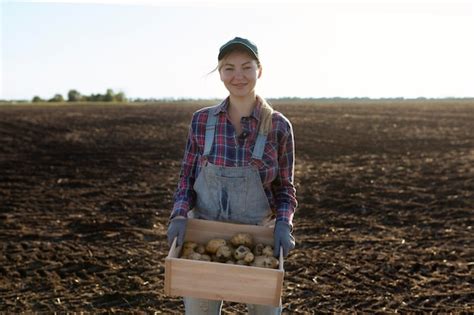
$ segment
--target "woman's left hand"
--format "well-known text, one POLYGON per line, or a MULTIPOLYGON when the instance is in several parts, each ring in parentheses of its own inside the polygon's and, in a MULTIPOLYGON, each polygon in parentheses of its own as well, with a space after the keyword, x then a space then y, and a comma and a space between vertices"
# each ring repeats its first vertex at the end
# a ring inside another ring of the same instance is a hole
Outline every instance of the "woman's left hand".
POLYGON ((168 243, 171 248, 174 238, 177 238, 177 241, 176 246, 181 246, 184 242, 184 238, 186 230, 187 220, 185 217, 176 217, 170 221, 168 227, 167 233, 168 243))
POLYGON ((294 249, 295 245, 295 240, 291 232, 291 226, 285 222, 280 221, 276 223, 274 231, 274 256, 279 258, 280 247, 282 247, 284 257, 288 257, 287 256, 290 250, 294 249))

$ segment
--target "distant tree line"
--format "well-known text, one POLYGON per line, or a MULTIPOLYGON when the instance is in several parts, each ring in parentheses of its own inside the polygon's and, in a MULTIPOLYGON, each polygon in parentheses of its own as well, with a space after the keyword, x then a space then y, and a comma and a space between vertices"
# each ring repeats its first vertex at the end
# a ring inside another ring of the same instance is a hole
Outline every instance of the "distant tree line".
MULTIPOLYGON (((127 100, 125 94, 122 92, 114 93, 113 89, 107 89, 106 94, 99 94, 83 95, 75 89, 73 89, 68 92, 67 97, 67 102, 126 102, 127 100)), ((56 94, 51 98, 46 100, 41 98, 38 96, 33 96, 32 102, 63 102, 65 101, 64 97, 60 94, 56 94)))

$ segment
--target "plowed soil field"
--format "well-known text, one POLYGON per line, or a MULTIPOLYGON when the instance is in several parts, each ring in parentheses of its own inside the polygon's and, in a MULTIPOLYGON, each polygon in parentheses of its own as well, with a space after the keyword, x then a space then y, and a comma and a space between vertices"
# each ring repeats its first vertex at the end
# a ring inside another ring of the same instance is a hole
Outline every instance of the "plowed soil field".
MULTIPOLYGON (((287 259, 283 296, 284 313, 291 314, 330 312, 474 312, 474 103, 466 101, 288 102, 279 101, 274 106, 293 122, 296 144, 296 181, 299 206, 294 221, 297 246, 287 259)), ((179 103, 132 105, 0 105, 0 311, 9 313, 26 312, 130 312, 183 313, 183 306, 179 297, 168 297, 163 293, 164 263, 168 250, 165 233, 192 111, 209 104, 179 103)), ((238 313, 246 310, 243 304, 224 302, 223 313, 238 313)))

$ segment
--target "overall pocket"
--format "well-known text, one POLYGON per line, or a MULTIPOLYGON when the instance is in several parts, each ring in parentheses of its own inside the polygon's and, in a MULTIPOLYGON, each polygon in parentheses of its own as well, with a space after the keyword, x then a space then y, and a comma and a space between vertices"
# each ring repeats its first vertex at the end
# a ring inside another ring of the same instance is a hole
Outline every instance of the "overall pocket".
POLYGON ((246 221, 247 213, 247 199, 246 197, 249 189, 248 180, 246 177, 223 177, 223 176, 218 179, 222 184, 220 188, 219 194, 220 211, 221 211, 219 219, 223 221, 230 221, 238 223, 243 223, 246 221))
POLYGON ((235 176, 218 176, 210 172, 203 170, 199 175, 194 185, 194 189, 197 195, 196 202, 196 209, 197 217, 208 220, 240 222, 245 219, 246 213, 246 205, 248 184, 247 177, 235 176))

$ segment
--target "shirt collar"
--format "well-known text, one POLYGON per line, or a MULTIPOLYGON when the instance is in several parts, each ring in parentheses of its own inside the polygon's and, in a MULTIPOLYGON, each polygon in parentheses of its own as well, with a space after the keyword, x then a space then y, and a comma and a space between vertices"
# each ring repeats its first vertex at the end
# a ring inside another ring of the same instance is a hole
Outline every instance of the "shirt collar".
POLYGON ((225 112, 227 111, 228 103, 228 98, 229 100, 228 96, 227 98, 223 100, 220 104, 213 109, 213 114, 216 115, 220 113, 221 112, 225 112))
MULTIPOLYGON (((261 112, 261 108, 262 102, 259 96, 257 96, 257 102, 250 116, 254 118, 258 121, 260 120, 261 112)), ((229 97, 228 97, 222 101, 219 105, 214 108, 213 114, 216 115, 222 112, 227 112, 227 109, 229 105, 229 97)))

